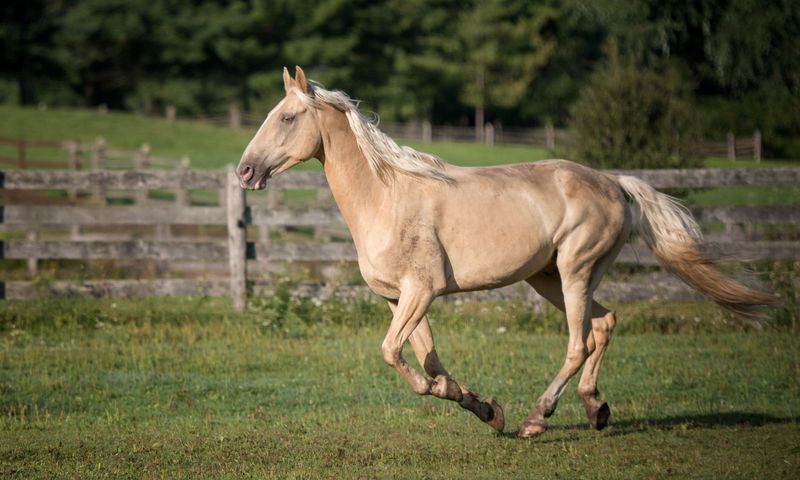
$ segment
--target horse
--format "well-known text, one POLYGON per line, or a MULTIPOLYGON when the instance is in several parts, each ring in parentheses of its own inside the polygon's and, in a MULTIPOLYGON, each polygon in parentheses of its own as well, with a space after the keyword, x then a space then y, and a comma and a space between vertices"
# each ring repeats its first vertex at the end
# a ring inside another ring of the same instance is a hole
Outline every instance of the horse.
POLYGON ((294 78, 283 68, 285 97, 271 110, 244 151, 236 171, 243 189, 264 189, 269 179, 312 157, 320 160, 334 199, 353 237, 362 278, 373 292, 386 300, 393 316, 381 347, 383 360, 403 377, 415 393, 454 401, 500 433, 506 428, 503 409, 495 399, 481 397, 451 376, 439 358, 426 312, 435 298, 452 293, 496 288, 523 280, 565 314, 569 334, 564 364, 521 426, 518 435, 526 439, 544 433, 568 382, 583 367, 577 388, 591 426, 599 430, 608 425, 610 406, 599 398, 596 380, 617 319, 615 313, 593 299, 593 294, 603 276, 633 233, 637 232, 666 269, 725 308, 739 315, 757 316, 759 307, 773 303, 773 297, 749 288, 723 275, 703 253, 701 231, 689 212, 676 201, 637 178, 601 172, 566 160, 550 160, 501 166, 467 168, 448 164, 436 157, 397 144, 358 110, 358 103, 343 92, 328 90, 309 80, 298 66, 294 78), (426 377, 404 359, 401 348, 409 340, 426 377))

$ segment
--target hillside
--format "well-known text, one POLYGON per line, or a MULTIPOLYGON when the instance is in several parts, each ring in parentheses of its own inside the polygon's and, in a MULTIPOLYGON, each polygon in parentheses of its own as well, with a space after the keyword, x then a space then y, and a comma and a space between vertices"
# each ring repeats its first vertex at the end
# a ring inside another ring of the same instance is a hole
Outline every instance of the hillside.
MULTIPOLYGON (((145 143, 149 144, 153 155, 160 157, 177 159, 184 155, 190 156, 194 168, 218 168, 231 163, 237 163, 243 150, 257 129, 253 127, 234 129, 215 126, 197 121, 184 121, 168 122, 163 119, 146 117, 135 114, 116 112, 101 114, 91 110, 61 109, 40 110, 36 109, 0 106, 0 137, 42 140, 59 140, 74 139, 84 143, 91 143, 98 137, 104 137, 111 147, 119 149, 134 149, 145 143)), ((461 165, 485 165, 533 161, 549 157, 545 150, 531 147, 502 145, 493 147, 471 144, 460 144, 436 142, 428 144, 410 142, 411 146, 440 156, 448 162, 461 165)), ((310 162, 297 168, 319 169, 319 162, 310 162)))

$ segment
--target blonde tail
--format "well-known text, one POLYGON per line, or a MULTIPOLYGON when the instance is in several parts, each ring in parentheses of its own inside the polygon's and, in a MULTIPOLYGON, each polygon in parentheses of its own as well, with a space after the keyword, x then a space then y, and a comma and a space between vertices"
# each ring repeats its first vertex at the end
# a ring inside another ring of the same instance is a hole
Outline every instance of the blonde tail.
POLYGON ((748 318, 759 317, 758 307, 776 304, 775 297, 751 289, 725 276, 717 269, 712 261, 701 253, 702 237, 699 227, 686 208, 671 197, 657 191, 646 183, 634 177, 626 176, 615 177, 621 188, 633 201, 633 209, 635 229, 655 255, 661 265, 696 290, 707 296, 724 308, 738 315, 748 318))

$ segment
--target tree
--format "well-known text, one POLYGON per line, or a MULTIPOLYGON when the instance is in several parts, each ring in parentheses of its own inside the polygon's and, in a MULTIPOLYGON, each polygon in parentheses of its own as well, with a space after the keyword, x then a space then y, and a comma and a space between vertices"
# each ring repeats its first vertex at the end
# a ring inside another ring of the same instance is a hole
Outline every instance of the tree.
POLYGON ((58 30, 58 20, 62 11, 61 6, 45 0, 6 0, 0 3, 0 70, 0 75, 13 77, 17 85, 18 103, 22 105, 32 105, 37 99, 37 80, 51 76, 61 76, 61 70, 58 58, 52 46, 54 36, 58 30))
POLYGON ((486 107, 492 106, 509 107, 517 104, 526 92, 537 72, 552 56, 556 43, 551 39, 545 39, 541 34, 544 25, 554 18, 555 10, 548 6, 517 0, 489 0, 475 3, 459 20, 459 34, 464 50, 464 87, 461 98, 475 109, 476 136, 481 139, 486 107))

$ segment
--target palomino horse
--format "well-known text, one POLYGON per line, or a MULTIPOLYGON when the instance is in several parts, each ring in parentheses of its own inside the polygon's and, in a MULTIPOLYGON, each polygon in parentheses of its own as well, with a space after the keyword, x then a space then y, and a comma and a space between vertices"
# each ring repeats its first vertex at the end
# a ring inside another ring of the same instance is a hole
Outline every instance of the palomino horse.
POLYGON ((387 300, 393 316, 382 346, 383 359, 407 381, 415 393, 455 401, 500 432, 505 428, 503 410, 495 400, 484 400, 451 377, 437 356, 426 312, 434 298, 448 293, 495 288, 523 280, 566 314, 569 336, 565 363, 520 428, 520 437, 530 437, 544 432, 568 381, 584 366, 578 389, 591 425, 599 430, 607 424, 610 413, 607 403, 598 399, 597 376, 616 321, 615 314, 592 299, 594 290, 632 232, 637 231, 665 268, 727 309, 740 314, 753 315, 757 306, 771 303, 772 298, 725 278, 700 252, 700 230, 690 215, 670 198, 634 177, 609 175, 562 159, 486 168, 461 168, 395 143, 358 112, 356 103, 342 92, 326 90, 308 81, 298 66, 294 80, 284 68, 285 98, 273 108, 244 152, 238 170, 242 188, 263 189, 268 179, 314 156, 321 161, 334 198, 353 236, 362 277, 374 292, 387 300), (427 377, 419 373, 402 357, 402 347, 408 339, 427 377))

